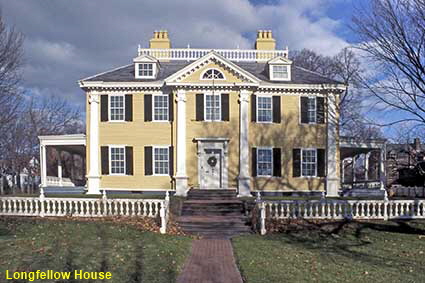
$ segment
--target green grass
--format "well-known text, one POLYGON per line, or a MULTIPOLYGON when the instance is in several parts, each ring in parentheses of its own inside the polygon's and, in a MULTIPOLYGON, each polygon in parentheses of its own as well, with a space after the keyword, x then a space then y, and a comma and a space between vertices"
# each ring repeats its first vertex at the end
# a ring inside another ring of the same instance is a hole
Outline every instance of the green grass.
POLYGON ((381 222, 357 223, 347 223, 328 225, 304 225, 279 233, 264 236, 256 235, 242 236, 233 239, 234 251, 242 274, 248 283, 313 282, 425 282, 425 221, 395 222, 381 222))
POLYGON ((60 220, 40 220, 25 218, 0 218, 0 282, 5 282, 5 270, 14 271, 34 271, 38 270, 71 271, 75 270, 112 272, 112 279, 106 282, 126 283, 131 282, 146 282, 150 283, 174 282, 178 273, 182 268, 184 261, 190 250, 191 239, 187 237, 164 235, 139 230, 132 226, 124 224, 105 222, 83 222, 60 220))

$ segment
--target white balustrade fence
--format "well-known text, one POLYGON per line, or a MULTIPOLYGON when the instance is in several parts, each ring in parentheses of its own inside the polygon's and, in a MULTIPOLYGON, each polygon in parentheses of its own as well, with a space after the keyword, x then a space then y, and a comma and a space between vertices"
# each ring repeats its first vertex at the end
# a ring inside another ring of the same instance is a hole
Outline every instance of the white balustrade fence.
POLYGON ((155 218, 160 215, 161 221, 161 233, 165 233, 168 217, 168 211, 169 201, 168 194, 165 200, 153 199, 133 199, 79 198, 48 198, 43 195, 39 197, 0 197, 0 215, 19 216, 41 216, 39 217, 52 216, 101 217, 110 216, 134 216, 155 218))
POLYGON ((266 234, 266 218, 273 219, 333 219, 337 220, 342 219, 381 219, 385 220, 392 219, 425 219, 425 200, 333 200, 312 200, 308 201, 300 200, 276 201, 269 201, 257 200, 257 206, 260 211, 261 234, 266 234))
MULTIPOLYGON (((265 62, 277 56, 288 57, 288 49, 282 50, 258 50, 250 49, 246 50, 238 49, 214 49, 215 53, 216 52, 225 58, 232 61, 239 61, 243 62, 256 61, 263 61, 265 62)), ((198 59, 212 51, 212 49, 186 48, 158 49, 143 48, 139 48, 138 51, 139 56, 142 55, 150 55, 158 59, 171 60, 185 60, 189 61, 198 59)))

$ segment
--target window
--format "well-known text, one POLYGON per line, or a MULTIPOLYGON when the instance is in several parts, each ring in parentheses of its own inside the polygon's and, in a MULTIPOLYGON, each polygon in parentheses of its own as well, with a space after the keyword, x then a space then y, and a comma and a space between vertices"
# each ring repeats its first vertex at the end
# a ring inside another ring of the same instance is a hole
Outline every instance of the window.
POLYGON ((257 122, 272 122, 272 97, 264 97, 258 96, 257 101, 257 122))
POLYGON ((219 94, 206 94, 205 97, 205 119, 203 120, 210 121, 220 121, 221 119, 221 95, 219 94))
POLYGON ((209 69, 203 73, 202 78, 204 80, 208 80, 217 79, 224 80, 224 76, 223 73, 216 69, 209 69))
POLYGON ((317 166, 317 151, 314 149, 302 149, 301 164, 301 176, 305 177, 309 177, 310 176, 314 177, 318 174, 316 174, 317 166))
POLYGON ((110 147, 110 162, 111 174, 125 174, 125 147, 110 147))
POLYGON ((154 147, 154 156, 153 154, 154 162, 154 174, 157 175, 168 175, 169 173, 169 148, 167 147, 154 147))
POLYGON ((124 107, 124 96, 122 95, 113 95, 111 96, 110 97, 110 121, 124 121, 124 115, 125 111, 124 107))
POLYGON ((307 108, 308 122, 311 123, 316 123, 316 98, 314 97, 309 97, 308 100, 307 108))
POLYGON ((257 151, 257 172, 258 176, 272 176, 272 163, 273 165, 272 156, 272 149, 270 148, 258 148, 257 151))
POLYGON ((153 121, 168 121, 169 117, 168 116, 168 107, 169 102, 168 95, 155 95, 153 101, 154 117, 153 121))
POLYGON ((272 65, 273 75, 273 79, 288 79, 289 77, 288 70, 288 66, 286 65, 274 65, 273 67, 272 65))
POLYGON ((139 63, 138 66, 138 75, 139 77, 143 77, 152 78, 154 75, 154 68, 153 63, 139 63))

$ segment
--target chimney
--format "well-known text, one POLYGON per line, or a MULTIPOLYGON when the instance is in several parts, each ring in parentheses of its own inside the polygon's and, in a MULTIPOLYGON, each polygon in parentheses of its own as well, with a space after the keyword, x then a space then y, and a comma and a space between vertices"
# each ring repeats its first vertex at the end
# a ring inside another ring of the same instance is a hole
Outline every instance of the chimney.
POLYGON ((414 138, 413 146, 416 151, 420 151, 421 149, 421 143, 419 138, 414 138))
POLYGON ((257 38, 255 44, 255 49, 258 50, 275 50, 276 44, 276 42, 272 35, 272 31, 270 30, 258 30, 257 33, 257 38))
POLYGON ((168 35, 168 31, 164 30, 159 30, 161 31, 155 31, 154 34, 153 38, 149 40, 149 47, 152 49, 167 49, 171 48, 171 43, 168 35))

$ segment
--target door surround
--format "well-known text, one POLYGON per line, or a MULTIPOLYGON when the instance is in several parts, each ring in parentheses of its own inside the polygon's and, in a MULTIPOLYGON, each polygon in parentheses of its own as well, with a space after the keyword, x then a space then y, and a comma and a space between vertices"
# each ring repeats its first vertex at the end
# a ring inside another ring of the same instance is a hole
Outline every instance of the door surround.
POLYGON ((218 189, 228 189, 228 148, 229 138, 211 137, 206 138, 195 138, 194 140, 197 144, 198 168, 198 181, 200 189, 208 189, 206 182, 205 184, 205 179, 202 175, 203 171, 201 167, 206 149, 218 149, 222 151, 220 163, 222 164, 221 169, 221 185, 218 189))

